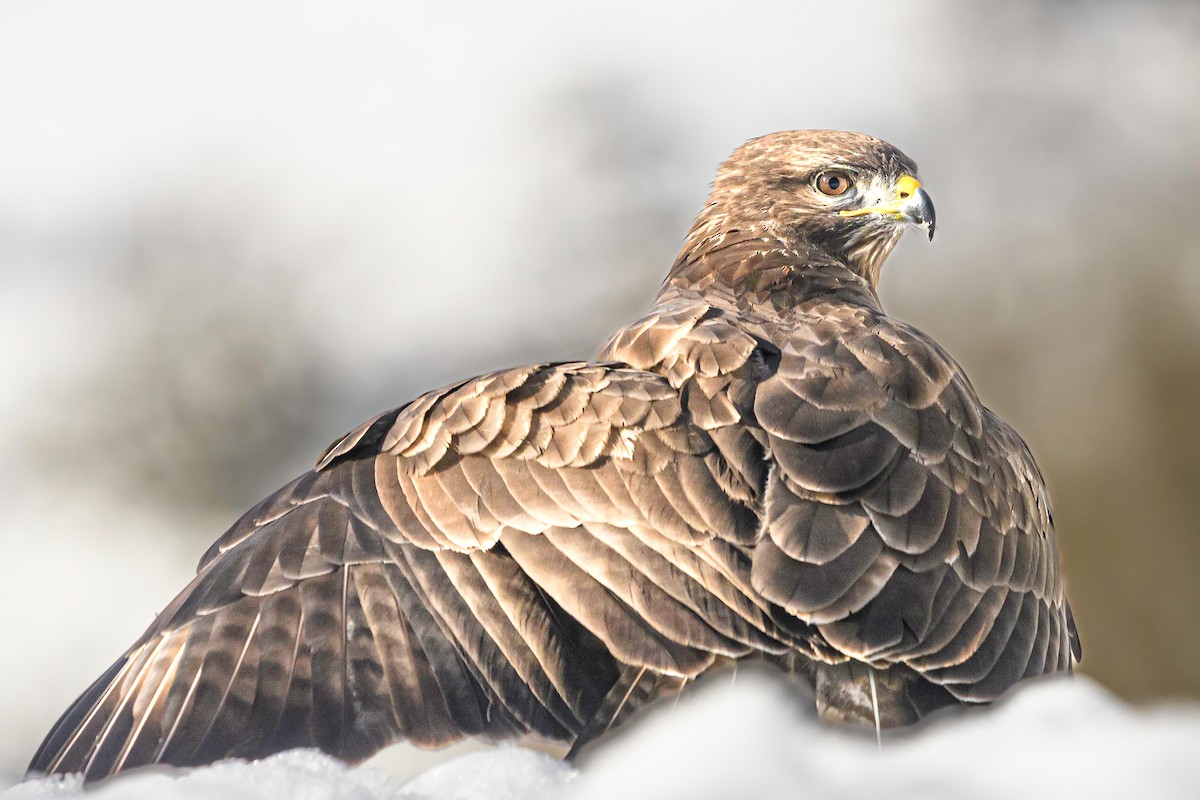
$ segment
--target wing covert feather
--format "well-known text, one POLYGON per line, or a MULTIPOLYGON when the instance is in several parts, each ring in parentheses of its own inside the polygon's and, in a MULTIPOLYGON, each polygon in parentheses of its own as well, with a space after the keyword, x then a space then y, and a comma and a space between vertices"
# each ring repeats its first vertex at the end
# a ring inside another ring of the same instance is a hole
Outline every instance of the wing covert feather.
POLYGON ((767 598, 817 628, 835 650, 880 667, 903 665, 946 688, 962 700, 991 700, 1031 670, 1067 669, 1074 642, 1065 622, 1068 612, 1043 480, 1027 448, 1011 428, 981 405, 959 367, 922 333, 863 309, 827 308, 782 347, 778 372, 762 382, 753 407, 775 466, 768 481, 763 539, 754 555, 753 584, 767 598))
MULTIPOLYGON (((704 543, 750 541, 757 523, 751 487, 703 429, 691 425, 679 391, 663 377, 612 364, 573 363, 532 366, 483 376, 428 395, 364 424, 329 447, 314 472, 298 478, 248 512, 204 555, 196 577, 124 658, 68 711, 33 761, 36 771, 83 771, 92 778, 153 760, 192 765, 231 755, 254 757, 292 746, 313 746, 354 761, 401 737, 425 746, 441 745, 465 736, 506 737, 528 733, 569 742, 586 727, 620 673, 619 662, 691 678, 721 656, 741 656, 756 648, 781 650, 784 636, 752 594, 747 574, 704 543), (661 553, 690 554, 681 568, 668 563, 661 553)), ((719 341, 696 355, 698 370, 716 371, 742 356, 719 341)))

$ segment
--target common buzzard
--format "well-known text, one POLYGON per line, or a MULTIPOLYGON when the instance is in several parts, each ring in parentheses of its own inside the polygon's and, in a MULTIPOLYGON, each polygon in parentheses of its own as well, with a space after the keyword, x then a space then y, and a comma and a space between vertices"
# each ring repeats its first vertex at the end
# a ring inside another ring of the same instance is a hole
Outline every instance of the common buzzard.
POLYGON ((530 734, 579 747, 642 705, 716 667, 743 659, 767 660, 810 680, 823 718, 904 724, 943 704, 988 702, 1025 677, 1069 669, 1080 656, 1042 476, 1023 440, 981 402, 958 364, 926 334, 883 313, 875 290, 882 264, 908 225, 934 230, 934 208, 910 158, 878 138, 845 132, 792 130, 751 140, 720 167, 711 192, 648 314, 616 332, 595 361, 540 364, 486 374, 431 393, 373 419, 335 442, 310 471, 258 504, 208 549, 195 577, 134 645, 67 710, 36 753, 30 770, 100 777, 150 762, 190 765, 311 745, 354 762, 401 738, 429 748, 472 736, 496 739, 530 734))

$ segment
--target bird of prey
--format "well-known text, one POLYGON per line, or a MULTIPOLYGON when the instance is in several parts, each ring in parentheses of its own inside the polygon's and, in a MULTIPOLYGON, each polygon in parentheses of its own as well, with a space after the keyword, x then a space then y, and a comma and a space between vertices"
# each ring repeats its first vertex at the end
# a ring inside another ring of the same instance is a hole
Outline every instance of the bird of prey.
POLYGON ((1070 669, 1080 656, 1043 479, 1023 439, 981 402, 959 365, 932 338, 882 312, 876 289, 882 265, 908 226, 934 231, 934 207, 911 159, 879 138, 837 131, 789 131, 751 139, 720 166, 710 194, 648 314, 613 334, 595 361, 537 364, 471 378, 379 415, 333 443, 310 471, 255 506, 207 551, 194 578, 132 647, 74 702, 49 733, 30 766, 37 773, 82 773, 90 780, 144 764, 196 765, 228 757, 255 758, 303 745, 355 762, 400 739, 430 748, 463 739, 535 736, 577 747, 595 739, 645 704, 713 669, 745 659, 767 660, 810 681, 822 718, 900 726, 944 705, 988 702, 1023 678, 1070 669))

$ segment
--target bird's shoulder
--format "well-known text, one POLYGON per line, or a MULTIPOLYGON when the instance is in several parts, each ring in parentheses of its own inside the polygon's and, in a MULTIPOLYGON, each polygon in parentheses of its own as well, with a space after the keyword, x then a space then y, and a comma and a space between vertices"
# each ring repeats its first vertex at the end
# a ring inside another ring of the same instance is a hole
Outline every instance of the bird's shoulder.
POLYGON ((1041 474, 1026 442, 1010 425, 983 404, 962 367, 939 343, 918 328, 871 308, 832 302, 814 304, 795 317, 775 339, 781 354, 777 370, 757 390, 755 417, 784 450, 789 442, 812 448, 851 435, 875 438, 878 452, 898 447, 911 454, 912 460, 968 499, 977 510, 1004 526, 1043 531, 1050 527, 1048 499, 1041 474))
POLYGON ((540 530, 547 519, 563 519, 582 512, 572 492, 535 492, 523 501, 547 506, 533 515, 518 502, 491 515, 476 509, 475 494, 495 501, 510 494, 507 484, 524 487, 563 471, 593 469, 595 475, 622 484, 678 467, 681 459, 706 456, 715 446, 705 431, 689 422, 680 393, 662 376, 617 363, 578 361, 536 364, 488 373, 426 393, 404 405, 381 414, 335 440, 318 459, 314 469, 263 500, 238 520, 202 557, 201 568, 269 528, 306 534, 308 525, 296 522, 304 516, 327 516, 327 526, 341 536, 347 526, 341 518, 360 521, 365 528, 389 531, 404 521, 399 538, 431 547, 472 548, 489 545, 506 525, 540 530), (416 518, 404 510, 419 509, 416 518))
POLYGON ((762 359, 760 349, 766 344, 757 321, 732 308, 720 298, 666 295, 644 316, 617 331, 601 349, 600 358, 626 364, 638 370, 663 375, 676 388, 696 379, 721 379, 757 366, 762 359))
MULTIPOLYGON (((633 446, 646 434, 682 431, 680 398, 665 378, 618 363, 581 361, 537 364, 488 373, 425 394, 410 403, 375 417, 333 442, 317 460, 318 473, 342 459, 383 455, 394 456, 408 473, 427 474, 447 457, 476 455, 493 459, 510 458, 535 461, 548 468, 581 467, 609 458, 647 466, 641 458, 653 455, 653 448, 633 446)), ((684 436, 671 439, 682 451, 701 446, 684 436)))
POLYGON ((830 301, 809 304, 775 327, 770 338, 779 351, 778 363, 758 389, 755 405, 756 415, 766 429, 789 441, 813 445, 869 423, 883 427, 914 452, 936 456, 929 448, 937 446, 924 438, 922 429, 940 422, 940 441, 957 429, 974 438, 983 435, 985 419, 983 406, 960 365, 928 335, 873 308, 830 301))

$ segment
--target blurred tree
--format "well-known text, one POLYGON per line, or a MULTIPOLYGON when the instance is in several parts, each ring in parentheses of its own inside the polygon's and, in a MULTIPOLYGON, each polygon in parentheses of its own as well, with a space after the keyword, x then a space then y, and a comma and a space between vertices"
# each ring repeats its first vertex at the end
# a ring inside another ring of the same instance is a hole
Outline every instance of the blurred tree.
POLYGON ((92 304, 99 315, 94 333, 107 347, 88 373, 67 383, 65 390, 76 397, 71 415, 34 428, 30 451, 53 484, 101 486, 133 503, 186 513, 201 511, 240 513, 291 475, 309 466, 322 441, 335 434, 328 410, 333 376, 323 363, 323 349, 299 289, 308 261, 255 235, 258 225, 250 209, 215 208, 194 203, 183 206, 168 204, 134 220, 111 247, 112 258, 94 268, 102 271, 104 291, 92 304))
POLYGON ((942 243, 963 268, 941 271, 935 283, 890 276, 907 318, 937 331, 964 364, 983 397, 1027 437, 1048 478, 1064 550, 1071 594, 1084 645, 1083 669, 1126 697, 1141 699, 1200 694, 1200 580, 1200 543, 1193 506, 1200 487, 1200 426, 1194 399, 1200 388, 1200 229, 1181 222, 1164 199, 1188 196, 1200 177, 1193 144, 1200 133, 1200 106, 1186 94, 1195 77, 1181 80, 1174 54, 1200 41, 1200 6, 1194 3, 1032 3, 955 5, 950 24, 962 33, 955 80, 962 88, 936 114, 947 143, 940 157, 959 226, 944 225, 942 243))
POLYGON ((539 292, 551 297, 561 296, 565 301, 542 303, 535 325, 523 319, 514 321, 548 353, 589 358, 616 328, 648 308, 707 192, 704 179, 689 169, 680 113, 632 80, 613 74, 596 74, 561 86, 540 104, 531 125, 548 128, 558 147, 542 155, 530 209, 539 238, 528 243, 539 292), (579 315, 580 298, 586 304, 587 314, 579 315))

